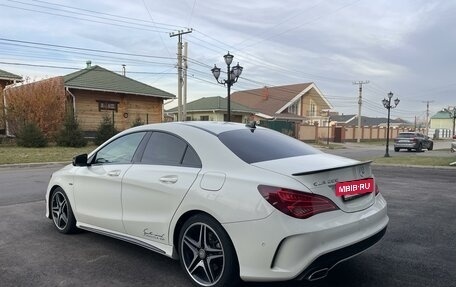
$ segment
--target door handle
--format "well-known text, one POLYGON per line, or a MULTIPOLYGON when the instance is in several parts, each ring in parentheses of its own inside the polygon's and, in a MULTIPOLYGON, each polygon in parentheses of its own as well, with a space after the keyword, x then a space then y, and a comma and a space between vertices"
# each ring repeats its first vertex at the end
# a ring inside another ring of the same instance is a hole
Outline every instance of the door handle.
POLYGON ((119 170, 113 170, 108 172, 108 176, 110 176, 115 177, 120 175, 121 171, 119 170))
POLYGON ((178 181, 178 177, 174 175, 167 175, 169 176, 164 176, 159 179, 160 182, 168 184, 173 184, 177 182, 178 181))

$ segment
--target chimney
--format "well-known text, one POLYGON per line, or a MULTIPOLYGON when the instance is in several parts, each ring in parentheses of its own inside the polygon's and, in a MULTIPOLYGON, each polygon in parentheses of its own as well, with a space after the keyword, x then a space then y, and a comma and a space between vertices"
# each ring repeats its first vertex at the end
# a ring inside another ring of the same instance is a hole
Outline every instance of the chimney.
POLYGON ((91 67, 91 61, 89 60, 87 61, 86 62, 86 69, 92 68, 91 67))
POLYGON ((126 76, 126 65, 124 64, 122 64, 122 72, 123 76, 126 76))

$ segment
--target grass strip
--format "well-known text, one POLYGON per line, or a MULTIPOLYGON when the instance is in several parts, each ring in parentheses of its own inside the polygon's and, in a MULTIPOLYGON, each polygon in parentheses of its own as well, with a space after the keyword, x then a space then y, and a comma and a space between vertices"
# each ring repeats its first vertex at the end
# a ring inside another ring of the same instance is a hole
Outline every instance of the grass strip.
POLYGON ((31 148, 18 147, 14 146, 0 146, 0 164, 7 164, 30 163, 53 162, 71 162, 72 158, 76 155, 84 153, 89 153, 97 147, 91 144, 91 146, 81 147, 83 148, 59 147, 31 148))
POLYGON ((373 163, 384 164, 390 164, 407 165, 430 166, 449 166, 449 164, 456 161, 456 157, 443 157, 421 156, 416 156, 410 155, 412 156, 383 157, 375 158, 373 163))

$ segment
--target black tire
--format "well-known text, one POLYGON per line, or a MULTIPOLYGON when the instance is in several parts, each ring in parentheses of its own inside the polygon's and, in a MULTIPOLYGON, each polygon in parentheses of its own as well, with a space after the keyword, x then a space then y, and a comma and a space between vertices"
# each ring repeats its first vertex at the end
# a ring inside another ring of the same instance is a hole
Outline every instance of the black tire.
POLYGON ((238 260, 232 243, 228 235, 221 225, 213 218, 205 214, 197 214, 186 221, 180 230, 178 246, 180 262, 185 273, 195 286, 217 287, 224 286, 236 286, 240 283, 238 260))
POLYGON ((432 142, 428 148, 428 151, 432 151, 433 149, 433 144, 432 142))
POLYGON ((65 234, 75 233, 77 231, 76 222, 70 203, 67 196, 62 188, 58 187, 54 191, 51 196, 50 207, 51 216, 54 224, 58 231, 65 234))
POLYGON ((417 149, 416 147, 416 152, 422 152, 422 145, 423 144, 419 143, 417 149))
POLYGON ((395 153, 396 152, 399 152, 400 150, 400 148, 394 148, 395 153))

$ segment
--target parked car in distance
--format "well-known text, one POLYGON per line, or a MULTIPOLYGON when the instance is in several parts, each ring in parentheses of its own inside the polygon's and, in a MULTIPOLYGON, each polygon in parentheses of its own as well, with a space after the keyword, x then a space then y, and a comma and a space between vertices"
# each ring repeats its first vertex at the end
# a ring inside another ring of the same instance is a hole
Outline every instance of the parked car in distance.
POLYGON ((131 242, 179 261, 190 282, 199 287, 239 286, 239 279, 246 281, 276 281, 299 279, 313 281, 324 277, 337 264, 362 252, 380 240, 386 232, 388 221, 387 204, 379 190, 369 162, 362 162, 324 153, 300 141, 275 131, 250 124, 203 122, 174 122, 140 126, 121 132, 89 154, 77 155, 71 164, 56 172, 51 177, 46 196, 46 214, 60 233, 70 233, 82 229, 131 242))
POLYGON ((416 132, 401 132, 394 140, 394 152, 398 152, 402 149, 407 149, 408 151, 415 150, 416 152, 420 152, 424 149, 433 150, 433 142, 431 138, 420 133, 416 132))

